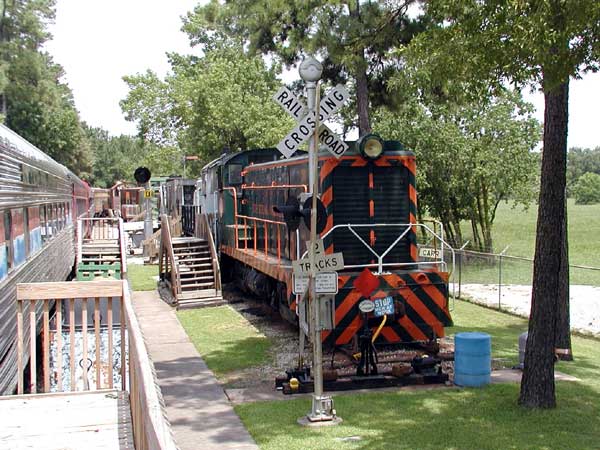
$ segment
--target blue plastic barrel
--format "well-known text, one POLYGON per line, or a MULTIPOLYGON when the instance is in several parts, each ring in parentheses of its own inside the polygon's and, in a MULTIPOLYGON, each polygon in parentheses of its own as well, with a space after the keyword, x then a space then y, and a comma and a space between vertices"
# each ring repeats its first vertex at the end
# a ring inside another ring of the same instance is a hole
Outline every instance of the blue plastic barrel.
POLYGON ((470 386, 475 387, 489 384, 491 380, 491 336, 485 333, 473 332, 458 333, 455 337, 455 356, 454 383, 461 386, 470 386))

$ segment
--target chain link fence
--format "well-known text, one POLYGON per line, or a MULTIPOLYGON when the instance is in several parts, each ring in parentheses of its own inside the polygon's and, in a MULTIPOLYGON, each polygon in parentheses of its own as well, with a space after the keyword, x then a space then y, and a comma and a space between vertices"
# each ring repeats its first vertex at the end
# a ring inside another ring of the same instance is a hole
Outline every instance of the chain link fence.
MULTIPOLYGON (((456 261, 454 283, 455 293, 458 298, 465 298, 490 307, 509 311, 527 317, 530 311, 533 270, 533 259, 508 255, 504 253, 485 253, 466 250, 455 250, 456 261)), ((580 265, 570 265, 569 276, 570 288, 571 321, 573 327, 585 332, 600 333, 600 268, 580 265)))

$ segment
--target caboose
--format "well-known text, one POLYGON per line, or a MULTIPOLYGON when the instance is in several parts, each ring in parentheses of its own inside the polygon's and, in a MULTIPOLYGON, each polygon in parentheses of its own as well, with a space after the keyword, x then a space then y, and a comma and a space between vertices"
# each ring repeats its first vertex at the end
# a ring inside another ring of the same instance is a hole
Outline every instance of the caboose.
MULTIPOLYGON (((366 319, 369 327, 378 328, 384 320, 371 314, 365 316, 359 309, 359 303, 366 298, 355 285, 357 279, 365 269, 377 278, 375 288, 369 296, 371 300, 393 298, 393 312, 386 317, 377 339, 381 343, 406 343, 431 340, 444 335, 444 327, 451 325, 448 298, 448 267, 441 251, 436 259, 420 260, 417 235, 430 234, 439 249, 449 248, 441 236, 429 227, 417 223, 417 193, 415 183, 416 166, 415 155, 396 141, 384 141, 376 135, 369 135, 351 145, 348 151, 338 159, 325 150, 319 153, 319 193, 326 212, 325 225, 320 235, 326 253, 342 252, 346 268, 338 273, 338 292, 329 298, 329 329, 322 333, 323 344, 330 347, 351 343, 366 319)), ((292 262, 305 255, 310 232, 303 223, 296 231, 290 231, 281 215, 274 210, 296 198, 301 205, 309 196, 308 158, 305 152, 297 152, 291 159, 282 159, 277 149, 256 149, 221 156, 204 167, 198 185, 196 202, 198 212, 207 215, 221 256, 222 272, 241 280, 243 288, 252 292, 279 310, 282 317, 294 322, 305 315, 300 295, 293 294, 292 262)))

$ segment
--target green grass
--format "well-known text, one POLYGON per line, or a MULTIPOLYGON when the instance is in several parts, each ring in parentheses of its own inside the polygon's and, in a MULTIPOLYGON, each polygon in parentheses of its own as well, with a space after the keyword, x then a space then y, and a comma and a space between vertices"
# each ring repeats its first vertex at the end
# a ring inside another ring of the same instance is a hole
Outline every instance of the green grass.
POLYGON ((133 291, 147 291, 156 289, 157 283, 153 277, 158 276, 158 265, 153 265, 129 264, 127 266, 128 279, 133 291))
MULTIPOLYGON (((288 401, 249 403, 236 406, 236 410, 262 449, 492 449, 591 449, 600 447, 600 408, 597 403, 600 392, 600 346, 597 340, 574 336, 573 345, 576 362, 559 364, 557 369, 578 376, 583 382, 557 382, 557 408, 553 410, 526 410, 517 405, 519 384, 490 385, 484 388, 473 389, 401 390, 393 392, 335 396, 336 410, 344 422, 339 426, 316 429, 303 428, 296 424, 297 418, 306 414, 310 408, 310 399, 299 399, 288 401)), ((457 300, 453 314, 456 326, 448 329, 449 333, 478 330, 491 333, 494 358, 503 358, 508 366, 517 360, 517 337, 526 327, 525 320, 457 300)))
POLYGON ((263 335, 236 311, 228 306, 193 310, 178 311, 177 315, 186 332, 208 366, 219 378, 231 372, 259 365, 267 361, 271 341, 263 335))
MULTIPOLYGON (((499 253, 508 246, 507 255, 533 258, 535 246, 535 239, 537 215, 537 205, 533 204, 527 209, 520 206, 513 209, 508 203, 501 203, 498 208, 493 228, 494 251, 499 253)), ((596 267, 600 266, 598 256, 600 252, 600 239, 594 237, 600 235, 600 204, 594 205, 576 205, 573 199, 569 199, 568 204, 569 236, 569 254, 570 264, 596 267)), ((498 267, 476 258, 463 265, 463 283, 498 283, 498 267)), ((502 265, 503 277, 503 284, 531 284, 533 266, 531 262, 504 259, 502 265)), ((585 269, 571 268, 570 275, 572 284, 583 284, 600 286, 600 271, 594 271, 585 269)), ((465 239, 471 239, 470 227, 465 224, 463 230, 465 234, 465 239)))

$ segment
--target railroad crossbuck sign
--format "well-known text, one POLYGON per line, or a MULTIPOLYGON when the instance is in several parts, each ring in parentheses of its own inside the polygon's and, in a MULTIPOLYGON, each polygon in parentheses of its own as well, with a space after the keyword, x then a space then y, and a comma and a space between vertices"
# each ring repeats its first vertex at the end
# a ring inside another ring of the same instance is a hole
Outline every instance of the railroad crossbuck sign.
MULTIPOLYGON (((315 113, 307 110, 303 103, 286 87, 282 87, 277 92, 273 98, 284 110, 298 121, 298 125, 277 145, 277 149, 287 158, 291 157, 294 152, 312 135, 316 127, 315 113)), ((341 138, 327 127, 323 123, 343 105, 349 99, 349 93, 343 85, 337 85, 320 101, 319 120, 320 124, 318 134, 320 140, 336 158, 341 157, 348 148, 341 138)))
MULTIPOLYGON (((315 260, 316 272, 332 272, 344 269, 343 254, 341 253, 325 254, 322 239, 318 239, 315 243, 315 260)), ((292 264, 294 275, 299 278, 310 273, 310 258, 307 257, 296 261, 292 261, 292 264)), ((310 246, 310 241, 306 243, 307 247, 310 246)))

